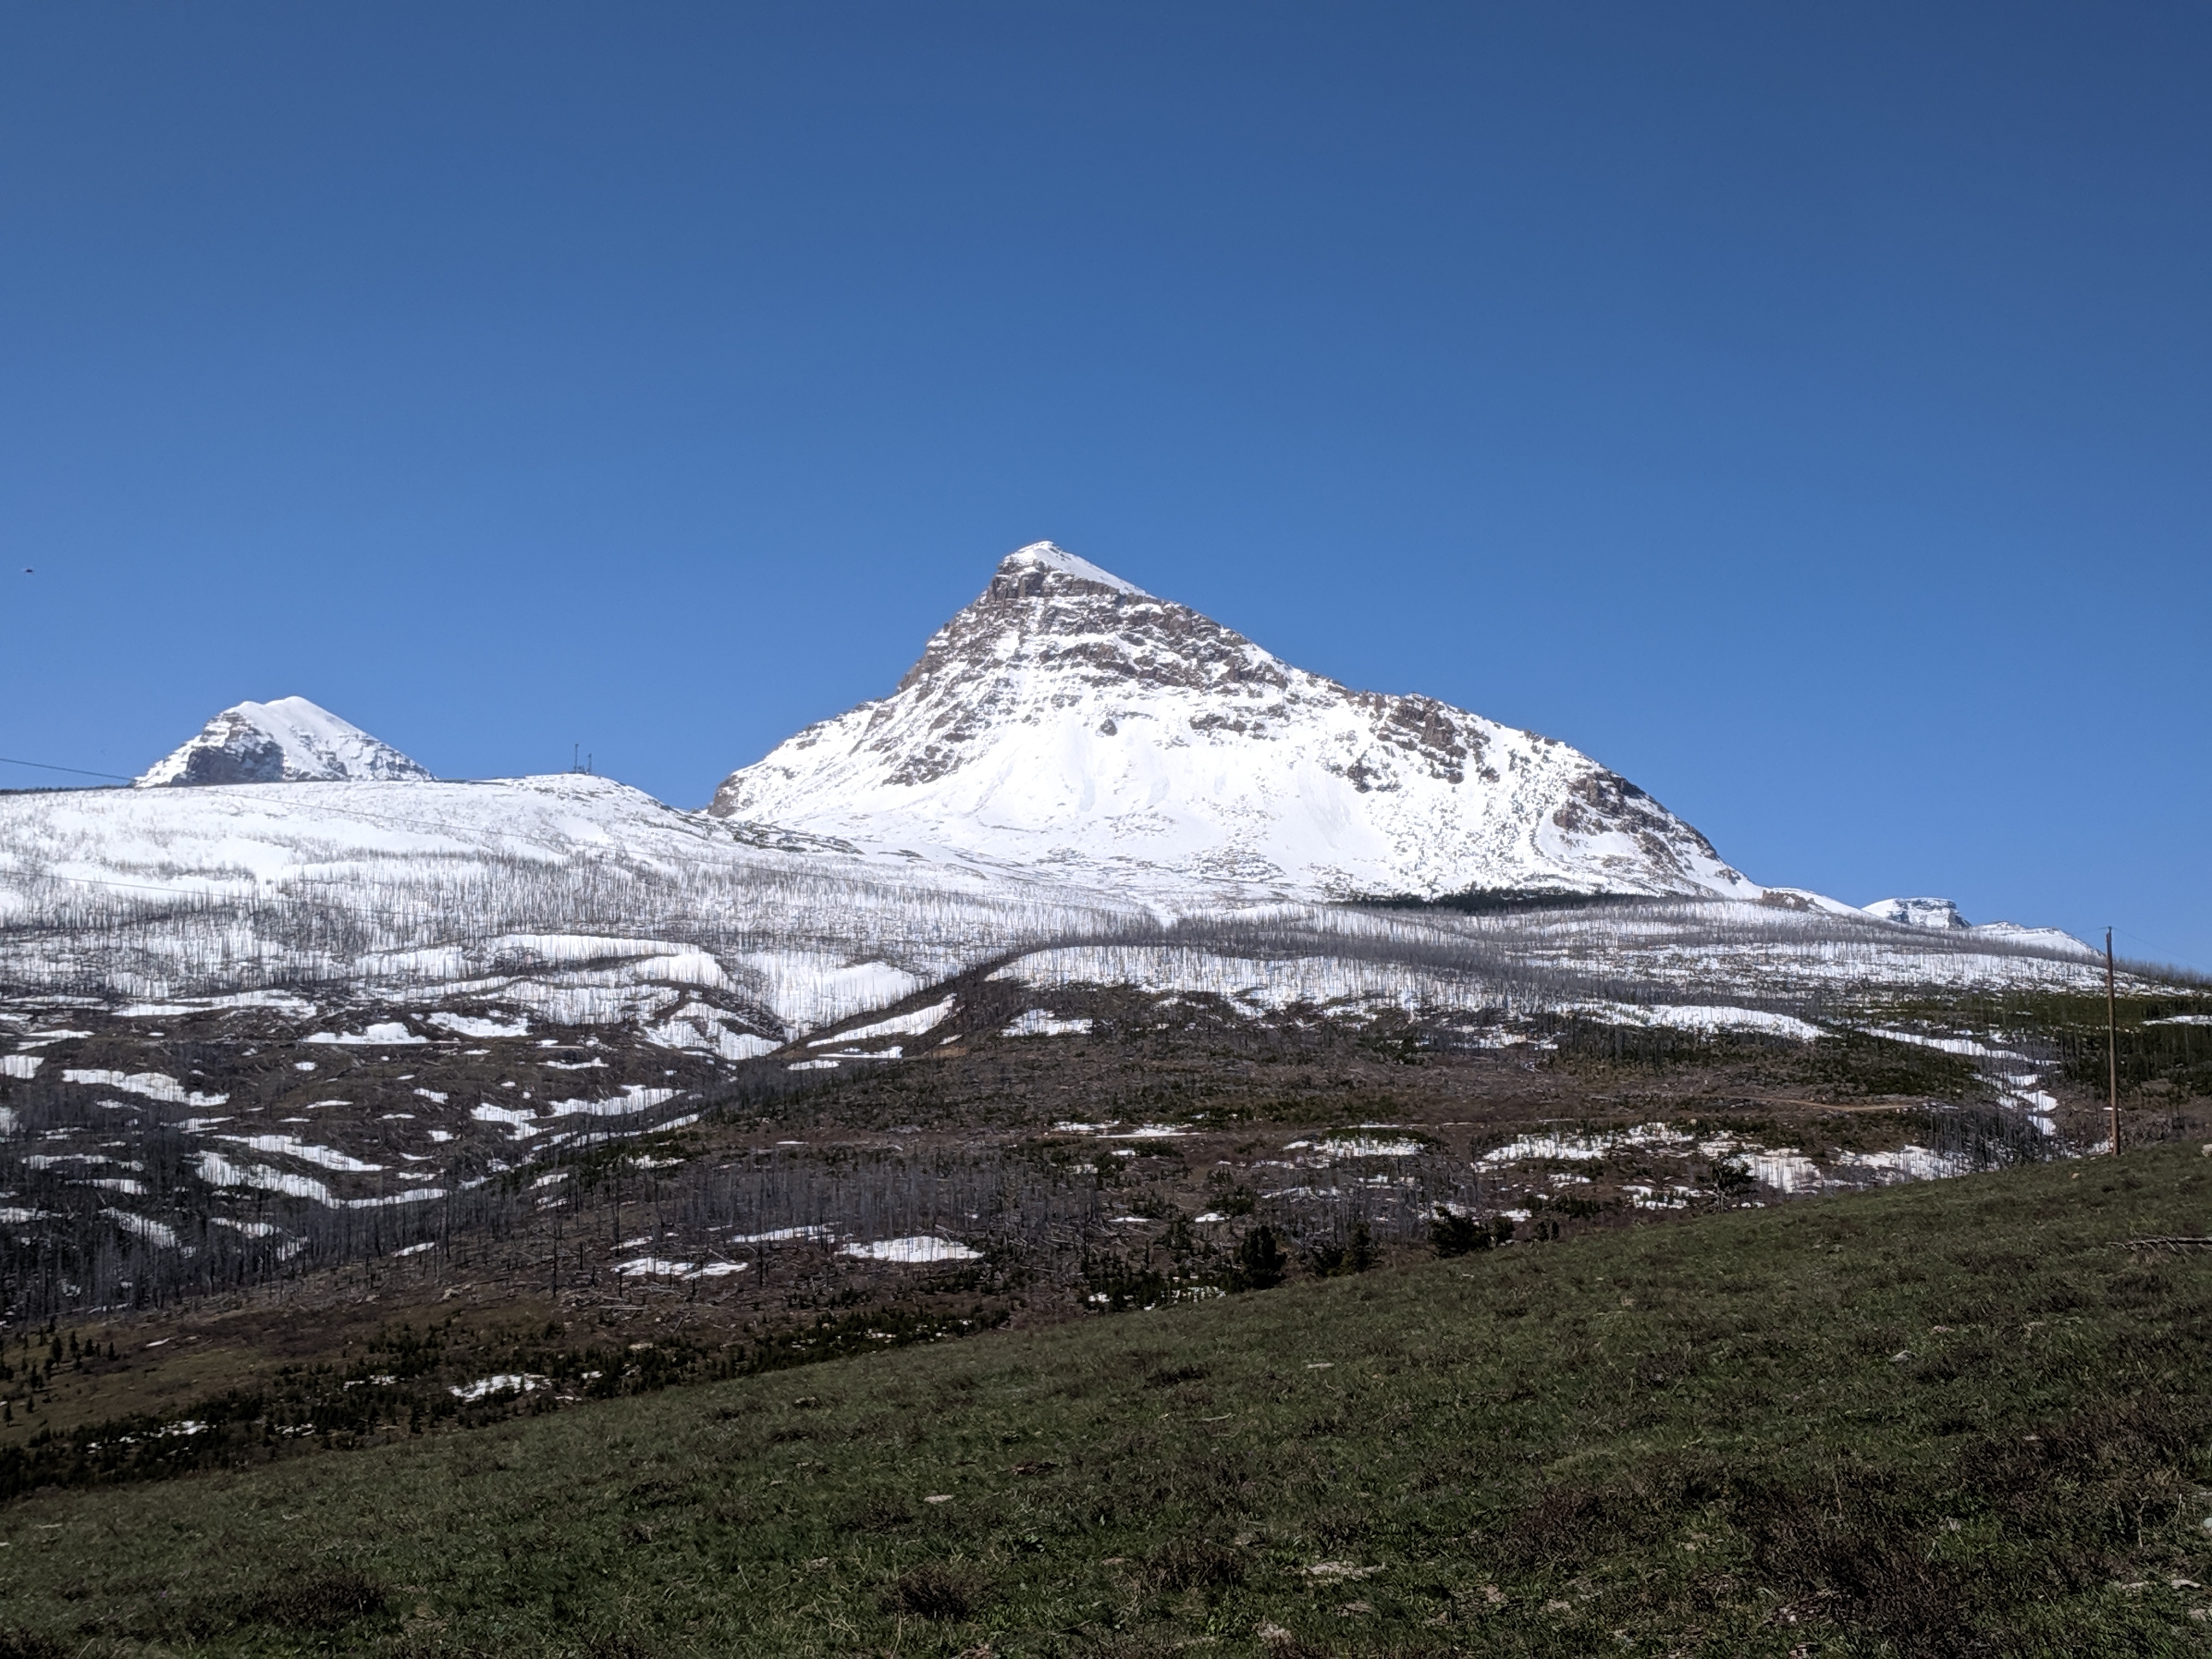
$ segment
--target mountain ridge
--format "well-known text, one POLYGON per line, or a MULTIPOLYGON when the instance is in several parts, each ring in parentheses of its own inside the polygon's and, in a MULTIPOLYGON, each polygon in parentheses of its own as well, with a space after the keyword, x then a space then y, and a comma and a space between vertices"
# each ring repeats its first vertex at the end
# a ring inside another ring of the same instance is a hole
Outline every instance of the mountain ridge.
POLYGON ((1723 862, 1706 838, 1632 782, 1559 740, 1510 727, 1426 696, 1363 691, 1296 667, 1199 611, 1149 593, 1050 543, 1033 543, 1006 556, 981 594, 936 632, 892 692, 807 728, 724 781, 708 811, 866 841, 928 840, 987 855, 1114 868, 1131 878, 1228 879, 1304 896, 1437 896, 1482 887, 1757 897, 1765 890, 1723 862))
MULTIPOLYGON (((1935 929, 2086 955, 2091 948, 2056 929, 1967 923, 1948 899, 1881 899, 1861 909, 1799 888, 1759 886, 1723 863, 1707 839, 1624 777, 1565 744, 1420 695, 1363 691, 1295 667, 1198 611, 1158 597, 1051 542, 1037 542, 1002 558, 981 595, 937 630, 890 694, 811 726, 726 779, 700 817, 759 847, 943 859, 1125 896, 1164 915, 1281 898, 1442 904, 1559 896, 1712 896, 1872 917, 1908 933, 1935 929), (1173 761, 1196 750, 1217 766, 1212 799, 1176 800, 1173 761), (1271 765, 1291 778, 1271 799, 1254 783, 1271 765), (1413 812, 1391 808, 1425 793, 1413 812)), ((137 789, 334 781, 425 783, 434 775, 390 745, 303 697, 235 704, 135 781, 137 789)))

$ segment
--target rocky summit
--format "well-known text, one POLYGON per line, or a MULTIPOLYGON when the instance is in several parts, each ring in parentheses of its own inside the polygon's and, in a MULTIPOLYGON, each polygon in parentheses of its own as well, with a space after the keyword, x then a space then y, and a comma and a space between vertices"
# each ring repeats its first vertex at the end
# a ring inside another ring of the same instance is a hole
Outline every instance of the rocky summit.
POLYGON ((1297 896, 1440 896, 1492 889, 1757 897, 1763 890, 1723 862, 1705 837, 1634 785, 1571 747, 1425 696, 1359 691, 1285 663, 1251 641, 1187 606, 1155 597, 1048 542, 1009 554, 981 595, 938 632, 891 694, 806 729, 724 782, 709 810, 717 816, 868 842, 920 845, 1148 884, 1226 881, 1297 896))

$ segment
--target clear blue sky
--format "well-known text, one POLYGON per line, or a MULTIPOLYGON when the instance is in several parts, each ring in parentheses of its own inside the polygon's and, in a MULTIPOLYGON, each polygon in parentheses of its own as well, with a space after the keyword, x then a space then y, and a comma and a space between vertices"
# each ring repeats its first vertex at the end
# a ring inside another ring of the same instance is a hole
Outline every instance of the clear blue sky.
POLYGON ((1290 660, 1362 686, 1424 691, 1576 744, 1648 787, 1751 875, 1850 898, 1948 894, 1975 917, 2124 928, 2123 948, 2212 964, 2212 12, 2200 4, 1784 6, 1258 4, 87 4, 0 9, 0 755, 129 774, 235 700, 305 694, 453 776, 560 769, 580 741, 605 771, 684 805, 797 727, 884 690, 1008 548, 1043 536, 1243 630, 1290 660))

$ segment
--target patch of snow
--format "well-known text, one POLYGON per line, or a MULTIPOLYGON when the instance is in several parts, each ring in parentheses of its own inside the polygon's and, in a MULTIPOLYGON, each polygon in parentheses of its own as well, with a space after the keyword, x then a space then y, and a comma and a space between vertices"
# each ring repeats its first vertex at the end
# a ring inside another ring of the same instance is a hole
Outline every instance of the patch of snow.
POLYGON ((729 1061, 752 1059, 781 1046, 781 1042, 735 1028, 724 1012, 706 1002, 693 1000, 678 1008, 665 1019, 645 1030, 647 1039, 659 1046, 692 1052, 706 1052, 729 1061))
POLYGON ((370 1024, 359 1034, 323 1032, 313 1033, 299 1040, 305 1044, 390 1047, 425 1045, 431 1040, 411 1031, 404 1023, 387 1022, 370 1024))
POLYGON ((381 1171, 385 1166, 361 1161, 333 1149, 300 1142, 295 1137, 269 1134, 247 1136, 225 1134, 215 1139, 265 1154, 283 1156, 342 1173, 374 1173, 381 1171))
POLYGON ((1582 1010, 1616 1023, 1701 1031, 1731 1030, 1755 1031, 1801 1042, 1811 1042, 1828 1035, 1823 1029, 1796 1017, 1761 1010, 1720 1005, 1641 1005, 1616 1003, 1579 1005, 1582 1010))
POLYGON ((694 1264, 687 1261, 665 1260, 649 1255, 616 1264, 614 1270, 617 1274, 627 1277, 678 1277, 692 1272, 694 1264))
POLYGON ((748 1270, 749 1263, 714 1261, 701 1264, 647 1256, 617 1264, 614 1271, 625 1277, 646 1277, 693 1281, 731 1276, 748 1270))
POLYGON ((209 1217, 210 1224, 222 1226, 250 1237, 264 1237, 277 1234, 280 1231, 275 1224, 264 1221, 246 1221, 220 1215, 209 1217))
POLYGON ((526 1018, 510 1022, 488 1017, 472 1016, 446 1011, 437 1011, 427 1016, 428 1024, 459 1036, 477 1039, 522 1037, 528 1034, 530 1027, 526 1018))
POLYGON ((860 1259, 904 1263, 926 1263, 981 1260, 983 1253, 958 1243, 927 1234, 893 1239, 846 1244, 839 1253, 860 1259))
POLYGON ((115 1010, 119 1017, 129 1018, 170 1018, 195 1013, 250 1008, 264 1009, 299 1019, 313 1018, 319 1011, 315 1002, 287 991, 259 988, 216 995, 156 1003, 134 1003, 115 1010))
POLYGON ((625 1085, 619 1097, 594 1101, 575 1098, 546 1103, 544 1110, 551 1116, 577 1115, 602 1116, 626 1115, 647 1110, 676 1098, 682 1091, 672 1088, 625 1085))
POLYGON ((1328 1138, 1315 1144, 1314 1150, 1328 1157, 1340 1158, 1401 1158, 1417 1155, 1427 1150, 1424 1143, 1415 1139, 1383 1139, 1368 1136, 1328 1138))
POLYGON ((1942 1178, 1966 1172, 1967 1165, 1926 1148, 1909 1145, 1894 1152, 1844 1152, 1837 1158, 1838 1166, 1871 1171, 1886 1182, 1942 1178))
POLYGON ((1927 1048, 1957 1055, 2025 1061, 2027 1057, 2014 1051, 1992 1047, 1971 1038, 1930 1036, 1888 1027, 1870 1027, 1866 1034, 1892 1041, 1927 1048))
POLYGON ((1817 1164, 1790 1148, 1772 1151, 1749 1152, 1740 1155, 1755 1179, 1761 1184, 1787 1193, 1816 1190, 1824 1183, 1817 1164))
POLYGON ((830 1239, 836 1236, 832 1229, 820 1225, 794 1225, 757 1233, 732 1236, 727 1242, 732 1245, 753 1244, 830 1239))
POLYGON ((1480 1155, 1474 1161, 1479 1167, 1494 1167, 1542 1159, 1567 1160, 1594 1160, 1602 1158, 1608 1147, 1603 1136, 1588 1138, 1556 1134, 1522 1135, 1501 1146, 1480 1155))
POLYGON ((234 1164, 213 1150, 204 1150, 198 1154, 197 1171, 202 1180, 215 1187, 246 1187, 308 1200, 333 1208, 338 1200, 325 1184, 313 1178, 255 1164, 234 1164))
POLYGON ((229 1097, 227 1094, 209 1094, 189 1091, 174 1078, 152 1072, 129 1073, 106 1069, 68 1068, 61 1073, 64 1081, 86 1086, 110 1088, 139 1095, 165 1103, 185 1104, 204 1108, 225 1104, 229 1097))
POLYGON ((751 985, 755 994, 791 1029, 800 1032, 894 1004, 923 988, 927 981, 914 973, 879 959, 854 962, 836 954, 817 951, 782 950, 752 952, 736 958, 732 965, 751 985))
POLYGON ((124 1231, 161 1249, 175 1250, 181 1243, 173 1229, 163 1223, 118 1209, 103 1208, 100 1213, 112 1221, 124 1231))
POLYGON ((955 998, 947 997, 934 1006, 811 1041, 809 1047, 821 1047, 831 1043, 849 1043, 883 1036, 923 1035, 942 1023, 953 1009, 955 998))
POLYGON ((520 1139, 533 1137, 542 1130, 536 1112, 532 1109, 504 1108, 488 1103, 481 1103, 471 1110, 471 1116, 477 1121, 505 1124, 510 1127, 512 1139, 520 1139))
POLYGON ((1057 1018, 1045 1009, 1033 1008, 1025 1011, 1000 1032, 1004 1037, 1046 1036, 1065 1035, 1089 1035, 1093 1028, 1094 1021, 1088 1018, 1057 1018))
POLYGON ((500 1373, 463 1385, 449 1386, 449 1393, 465 1403, 472 1403, 501 1393, 526 1394, 550 1385, 548 1377, 532 1374, 500 1373))

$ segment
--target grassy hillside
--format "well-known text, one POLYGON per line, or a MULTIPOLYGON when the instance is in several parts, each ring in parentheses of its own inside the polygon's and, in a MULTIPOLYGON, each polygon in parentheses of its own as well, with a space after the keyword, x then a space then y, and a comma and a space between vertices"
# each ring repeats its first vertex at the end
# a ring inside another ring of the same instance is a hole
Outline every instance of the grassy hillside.
POLYGON ((2212 1650, 2212 1260, 2124 1241, 2212 1231, 2212 1161, 2172 1146, 2091 1164, 2055 1165, 1503 1249, 1145 1313, 922 1346, 638 1398, 584 1402, 475 1431, 159 1483, 33 1497, 0 1511, 1 1653, 1025 1654, 2178 1654, 2212 1650))

